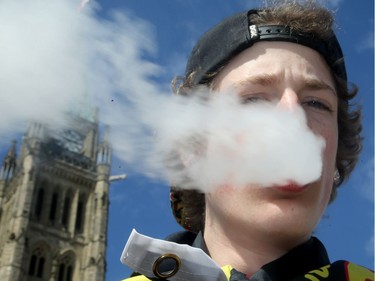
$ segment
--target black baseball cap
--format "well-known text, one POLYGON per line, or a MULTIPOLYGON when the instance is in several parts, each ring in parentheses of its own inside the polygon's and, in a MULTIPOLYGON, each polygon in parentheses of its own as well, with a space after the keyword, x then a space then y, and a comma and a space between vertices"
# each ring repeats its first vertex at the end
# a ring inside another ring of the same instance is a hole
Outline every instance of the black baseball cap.
POLYGON ((185 74, 185 78, 194 72, 192 83, 193 85, 206 84, 213 78, 211 74, 217 71, 236 55, 242 51, 250 47, 255 43, 261 41, 282 41, 300 44, 311 48, 317 51, 324 57, 334 74, 343 80, 347 82, 347 75, 342 51, 337 39, 333 31, 331 37, 325 40, 318 38, 313 34, 294 30, 288 26, 282 25, 262 25, 252 24, 249 20, 251 14, 257 14, 260 10, 253 9, 245 12, 239 13, 227 18, 206 32, 199 40, 193 49, 187 64, 185 74))

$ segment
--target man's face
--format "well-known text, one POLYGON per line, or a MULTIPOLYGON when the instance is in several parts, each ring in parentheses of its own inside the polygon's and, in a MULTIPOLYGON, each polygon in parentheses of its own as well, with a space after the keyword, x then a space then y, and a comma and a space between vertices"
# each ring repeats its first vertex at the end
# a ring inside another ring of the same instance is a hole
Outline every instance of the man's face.
MULTIPOLYGON (((323 168, 321 178, 305 186, 297 189, 292 186, 271 186, 266 188, 253 185, 240 188, 229 185, 218 187, 211 193, 206 195, 206 228, 213 227, 222 231, 241 231, 247 235, 256 235, 261 239, 281 243, 286 247, 303 242, 310 237, 311 233, 320 219, 329 201, 334 177, 338 137, 337 116, 337 96, 335 92, 335 85, 327 65, 323 58, 314 50, 297 44, 284 42, 260 42, 236 56, 222 71, 214 81, 215 88, 219 93, 235 89, 244 101, 251 103, 262 101, 277 101, 277 105, 291 110, 299 105, 304 109, 309 127, 314 133, 323 137, 326 143, 323 153, 323 168)), ((288 165, 288 158, 285 162, 279 164, 283 166, 288 165)))

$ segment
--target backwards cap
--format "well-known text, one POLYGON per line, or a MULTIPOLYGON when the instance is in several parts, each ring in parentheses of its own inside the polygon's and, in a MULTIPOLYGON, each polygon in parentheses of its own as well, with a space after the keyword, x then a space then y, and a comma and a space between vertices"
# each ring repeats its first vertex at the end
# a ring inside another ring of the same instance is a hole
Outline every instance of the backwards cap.
POLYGON ((204 84, 210 81, 210 74, 214 73, 240 52, 250 47, 255 43, 261 41, 282 41, 296 43, 312 48, 322 55, 334 73, 343 80, 347 81, 347 76, 341 48, 333 31, 331 37, 327 40, 323 40, 317 37, 312 34, 294 31, 290 26, 280 25, 260 25, 252 24, 249 20, 250 14, 258 14, 258 10, 252 10, 236 14, 224 20, 204 34, 197 43, 193 49, 187 64, 185 78, 194 72, 192 85, 204 84))

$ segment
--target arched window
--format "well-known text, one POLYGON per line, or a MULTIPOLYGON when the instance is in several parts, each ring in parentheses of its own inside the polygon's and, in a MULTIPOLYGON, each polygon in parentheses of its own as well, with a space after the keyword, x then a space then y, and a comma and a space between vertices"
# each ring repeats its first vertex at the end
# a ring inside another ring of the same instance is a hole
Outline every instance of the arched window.
POLYGON ((31 257, 29 265, 29 270, 28 274, 29 276, 33 276, 35 275, 36 267, 37 259, 38 259, 36 255, 34 253, 31 257))
POLYGON ((52 194, 51 205, 50 209, 49 218, 50 222, 54 223, 56 218, 57 205, 58 201, 58 196, 57 192, 55 192, 52 194))
POLYGON ((61 264, 59 265, 58 276, 58 281, 64 281, 65 279, 65 264, 61 264))
POLYGON ((67 268, 67 272, 66 270, 67 274, 66 277, 66 281, 70 281, 72 280, 73 268, 70 264, 67 268))
POLYGON ((82 233, 84 228, 84 221, 85 207, 84 200, 82 199, 80 199, 77 206, 77 212, 76 216, 75 229, 77 233, 82 233))
POLYGON ((44 188, 42 187, 40 187, 37 192, 34 213, 36 218, 39 219, 42 213, 43 206, 44 194, 44 188))
POLYGON ((45 262, 45 258, 43 257, 42 256, 39 260, 39 262, 36 275, 37 277, 42 278, 43 276, 45 262))
POLYGON ((67 227, 68 225, 69 218, 70 204, 70 197, 68 196, 66 196, 64 200, 63 210, 62 217, 62 221, 61 221, 63 226, 67 227))
POLYGON ((45 253, 42 247, 38 247, 33 251, 29 262, 28 275, 32 277, 36 277, 37 279, 41 279, 45 277, 46 273, 45 266, 46 259, 45 257, 45 253))
POLYGON ((62 258, 61 259, 58 268, 57 277, 57 281, 71 281, 73 280, 73 276, 74 264, 73 265, 74 259, 72 255, 66 255, 62 258))

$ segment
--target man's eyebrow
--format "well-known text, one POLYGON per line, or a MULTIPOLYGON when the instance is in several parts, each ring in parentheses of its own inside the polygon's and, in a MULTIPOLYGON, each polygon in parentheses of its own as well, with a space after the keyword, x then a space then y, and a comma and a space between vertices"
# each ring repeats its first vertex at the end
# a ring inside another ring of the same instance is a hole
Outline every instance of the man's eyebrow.
MULTIPOLYGON (((246 86, 250 84, 254 85, 267 86, 272 85, 280 81, 281 80, 280 76, 271 74, 263 74, 259 75, 247 77, 246 79, 241 80, 237 83, 237 87, 246 86)), ((336 95, 336 90, 331 86, 325 82, 319 79, 306 77, 301 83, 303 85, 301 90, 329 90, 334 94, 336 95)))
POLYGON ((241 86, 245 86, 249 84, 252 84, 264 86, 268 86, 274 84, 279 81, 280 77, 276 75, 268 74, 263 74, 254 76, 247 77, 247 78, 240 81, 239 81, 238 85, 241 86))
POLYGON ((302 90, 330 90, 335 96, 336 94, 336 90, 329 85, 323 81, 318 79, 312 78, 310 79, 305 79, 304 84, 304 88, 303 86, 302 90))

